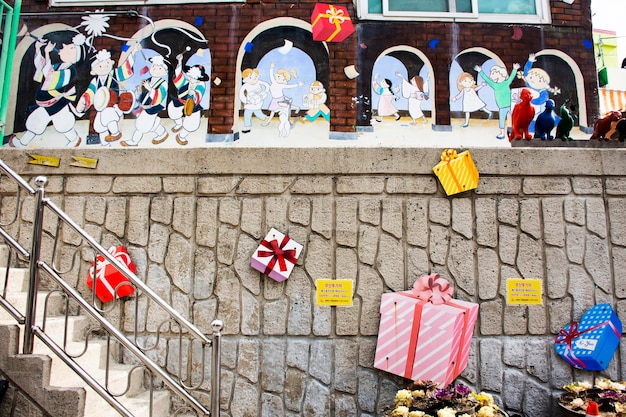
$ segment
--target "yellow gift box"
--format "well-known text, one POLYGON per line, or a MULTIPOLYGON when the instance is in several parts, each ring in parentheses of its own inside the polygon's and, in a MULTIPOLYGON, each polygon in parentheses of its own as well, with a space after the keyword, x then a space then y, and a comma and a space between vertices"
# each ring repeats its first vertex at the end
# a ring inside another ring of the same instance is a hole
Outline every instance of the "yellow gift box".
POLYGON ((477 188, 479 175, 478 171, 471 156, 469 151, 465 151, 458 154, 454 149, 445 149, 441 155, 441 161, 432 169, 441 183, 447 195, 451 195, 477 188))

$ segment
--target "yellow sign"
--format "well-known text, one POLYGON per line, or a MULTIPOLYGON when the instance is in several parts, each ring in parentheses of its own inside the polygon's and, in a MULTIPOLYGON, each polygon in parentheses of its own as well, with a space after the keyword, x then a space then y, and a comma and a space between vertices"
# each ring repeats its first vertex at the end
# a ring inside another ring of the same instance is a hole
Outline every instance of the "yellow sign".
POLYGON ((72 166, 86 168, 94 169, 97 167, 98 159, 89 158, 76 156, 72 156, 72 159, 76 162, 73 162, 69 165, 72 166))
POLYGON ((542 281, 538 279, 531 279, 511 278, 507 280, 507 305, 543 305, 542 281))
POLYGON ((44 165, 44 166, 59 167, 60 163, 60 158, 49 156, 40 155, 34 154, 30 154, 28 155, 32 158, 29 162, 29 164, 44 165))
POLYGON ((353 306, 353 301, 352 294, 353 284, 353 280, 345 280, 339 279, 335 280, 331 279, 318 279, 316 282, 316 301, 317 305, 326 306, 353 306))

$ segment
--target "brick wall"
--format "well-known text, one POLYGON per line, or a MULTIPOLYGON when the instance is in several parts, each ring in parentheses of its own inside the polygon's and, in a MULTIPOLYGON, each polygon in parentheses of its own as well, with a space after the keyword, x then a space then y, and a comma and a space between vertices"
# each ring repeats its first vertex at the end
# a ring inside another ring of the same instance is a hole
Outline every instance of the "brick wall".
MULTIPOLYGON (((584 41, 591 39, 590 0, 575 1, 571 6, 559 0, 551 0, 553 25, 520 25, 524 34, 520 41, 511 40, 512 24, 443 23, 439 22, 379 22, 357 21, 357 32, 341 43, 328 43, 329 53, 331 132, 353 132, 356 126, 367 126, 371 120, 357 116, 365 110, 359 106, 355 109, 351 98, 370 94, 373 61, 389 46, 406 45, 421 49, 428 57, 437 76, 436 94, 437 125, 450 125, 448 73, 453 55, 467 48, 480 46, 491 50, 509 66, 513 62, 523 62, 529 54, 545 49, 555 49, 564 52, 577 62, 584 76, 588 115, 580 124, 592 126, 598 111, 596 71, 593 50, 584 47, 584 41), (362 75, 355 80, 348 80, 343 73, 343 68, 356 63, 362 75), (433 39, 441 41, 435 50, 429 49, 428 42, 433 39)), ((212 102, 207 114, 209 122, 208 134, 228 134, 232 131, 234 107, 234 91, 240 80, 235 79, 236 55, 243 39, 254 27, 263 21, 278 17, 291 17, 309 22, 314 0, 296 3, 276 1, 254 3, 167 5, 142 8, 141 12, 146 13, 154 20, 173 18, 193 24, 197 16, 203 17, 203 22, 198 28, 206 38, 212 54, 213 74, 218 74, 222 81, 221 87, 212 89, 212 102)), ((45 8, 45 3, 32 1, 22 6, 25 13, 47 13, 45 18, 27 14, 22 19, 31 28, 59 21, 59 17, 45 8)), ((108 32, 121 36, 129 36, 139 29, 134 16, 118 17, 113 18, 108 32)), ((119 41, 101 37, 97 48, 119 49, 119 41)), ((80 24, 80 16, 63 16, 61 20, 71 26, 80 24)), ((336 2, 347 7, 351 16, 356 17, 351 2, 336 2)))

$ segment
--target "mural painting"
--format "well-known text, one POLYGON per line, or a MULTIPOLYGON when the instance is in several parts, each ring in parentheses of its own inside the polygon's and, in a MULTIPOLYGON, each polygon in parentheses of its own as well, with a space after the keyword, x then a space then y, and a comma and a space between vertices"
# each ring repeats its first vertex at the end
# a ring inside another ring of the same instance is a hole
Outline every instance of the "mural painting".
MULTIPOLYGON (((577 110, 576 103, 584 99, 584 93, 576 86, 582 83, 582 79, 577 76, 575 63, 567 62, 557 55, 565 55, 554 51, 543 52, 539 55, 530 53, 523 68, 519 62, 511 63, 509 67, 490 51, 482 48, 472 48, 460 53, 452 63, 449 76, 450 84, 450 108, 454 119, 461 119, 461 123, 453 121, 452 125, 467 128, 473 125, 492 126, 492 118, 498 122, 494 130, 496 139, 501 140, 509 137, 508 133, 511 128, 511 116, 516 105, 522 103, 522 91, 526 89, 531 98, 530 102, 534 110, 534 115, 528 127, 532 139, 535 131, 535 124, 538 117, 546 112, 546 103, 550 101, 549 117, 554 119, 556 126, 560 120, 559 110, 562 105, 568 106, 574 114, 577 110), (563 94, 561 88, 551 85, 551 75, 565 85, 567 93, 563 94)), ((537 135, 541 139, 554 139, 554 135, 544 134, 537 135)))
POLYGON ((137 16, 148 23, 145 29, 128 38, 106 33, 108 22, 115 15, 105 14, 91 14, 83 17, 83 24, 76 28, 53 25, 38 28, 37 35, 27 32, 17 48, 24 50, 20 74, 20 89, 13 126, 16 133, 7 138, 10 147, 83 147, 92 145, 130 147, 162 144, 171 136, 170 144, 187 145, 190 134, 195 134, 197 143, 203 143, 207 125, 201 130, 201 113, 210 107, 211 52, 201 34, 193 27, 183 22, 167 26, 153 22, 146 16, 137 16), (120 42, 118 51, 97 48, 99 37, 110 37, 120 42), (113 54, 120 54, 116 64, 113 54))
MULTIPOLYGON (((31 32, 25 29, 17 49, 21 64, 19 71, 19 92, 10 125, 13 133, 5 138, 5 143, 15 148, 94 147, 153 147, 208 146, 210 131, 211 88, 218 88, 222 97, 228 89, 212 71, 211 46, 198 27, 178 20, 153 21, 147 16, 136 14, 145 24, 144 28, 128 37, 108 33, 109 23, 117 15, 99 12, 85 15, 77 27, 50 23, 31 32), (119 42, 117 47, 102 47, 104 37, 119 42)), ((232 138, 245 145, 263 146, 267 145, 314 146, 330 139, 333 91, 330 87, 329 51, 326 42, 314 40, 311 24, 295 18, 277 18, 260 23, 248 33, 239 46, 234 74, 232 138)), ((449 90, 450 129, 457 132, 476 131, 467 146, 492 144, 507 138, 511 127, 511 116, 524 88, 531 93, 535 116, 529 127, 534 133, 537 116, 544 114, 557 126, 564 112, 575 121, 586 118, 582 76, 575 62, 561 51, 549 50, 529 53, 517 62, 505 63, 494 53, 482 47, 473 47, 458 53, 451 62, 448 78, 449 90)), ((398 45, 382 51, 367 71, 367 92, 352 98, 355 124, 369 123, 372 132, 414 138, 417 131, 421 137, 436 135, 435 76, 429 55, 433 50, 423 50, 407 45, 398 45)), ((559 135, 541 131, 537 137, 550 140, 559 135)), ((353 69, 354 75, 345 78, 364 77, 353 69)), ((570 129, 563 139, 571 139, 570 129)))
POLYGON ((327 140, 330 127, 330 96, 327 88, 329 77, 328 52, 324 44, 312 39, 309 25, 304 22, 286 18, 279 18, 259 25, 244 41, 239 54, 239 83, 235 109, 236 113, 233 130, 241 133, 239 140, 251 144, 292 143, 296 145, 305 145, 315 140, 327 140))

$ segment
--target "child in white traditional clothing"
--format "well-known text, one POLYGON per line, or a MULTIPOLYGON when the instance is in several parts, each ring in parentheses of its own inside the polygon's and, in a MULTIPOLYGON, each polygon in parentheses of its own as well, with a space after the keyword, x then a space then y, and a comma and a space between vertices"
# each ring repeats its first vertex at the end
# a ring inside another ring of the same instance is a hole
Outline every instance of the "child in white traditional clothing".
POLYGON ((410 82, 399 72, 395 74, 402 79, 402 96, 408 100, 408 108, 409 114, 412 120, 411 124, 416 125, 417 123, 417 119, 423 119, 423 124, 427 124, 427 120, 423 112, 421 107, 423 100, 428 100, 429 97, 427 92, 428 88, 428 85, 421 76, 416 76, 412 77, 410 82))
POLYGON ((465 128, 469 126, 470 113, 479 110, 488 113, 488 119, 492 119, 492 113, 486 109, 486 104, 480 98, 476 92, 486 85, 484 82, 477 86, 474 78, 471 74, 464 72, 459 75, 457 82, 457 86, 459 90, 459 94, 453 98, 453 101, 458 101, 462 96, 462 110, 465 114, 465 123, 461 126, 465 128))
POLYGON ((379 74, 376 74, 374 80, 373 85, 374 93, 381 95, 378 104, 376 121, 381 122, 383 117, 393 115, 397 121, 401 118, 393 102, 398 98, 395 95, 399 88, 392 88, 392 82, 388 79, 384 79, 378 83, 379 74))

